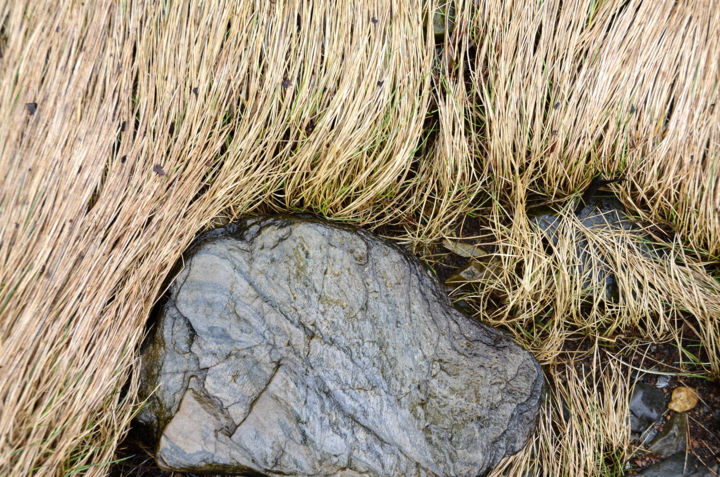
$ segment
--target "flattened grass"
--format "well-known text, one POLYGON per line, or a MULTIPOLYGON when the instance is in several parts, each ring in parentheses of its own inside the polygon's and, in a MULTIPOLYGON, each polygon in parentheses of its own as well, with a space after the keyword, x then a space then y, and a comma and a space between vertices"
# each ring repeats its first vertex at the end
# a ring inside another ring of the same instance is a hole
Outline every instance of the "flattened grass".
POLYGON ((720 12, 712 2, 682 2, 550 0, 538 1, 480 2, 472 31, 479 50, 471 76, 484 129, 485 172, 497 193, 507 196, 537 193, 553 198, 571 195, 585 188, 594 176, 625 177, 624 187, 615 186, 627 205, 650 220, 672 226, 699 253, 716 258, 720 249, 720 192, 715 170, 720 156, 720 66, 716 53, 720 39, 720 12))

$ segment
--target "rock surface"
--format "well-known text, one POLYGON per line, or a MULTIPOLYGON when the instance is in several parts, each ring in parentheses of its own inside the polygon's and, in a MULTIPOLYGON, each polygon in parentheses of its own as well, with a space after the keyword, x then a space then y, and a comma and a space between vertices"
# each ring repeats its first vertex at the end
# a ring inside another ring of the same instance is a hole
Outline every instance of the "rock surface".
POLYGON ((641 433, 654 424, 662 415, 666 407, 666 398, 662 391, 654 387, 642 382, 638 382, 635 386, 630 403, 630 413, 631 431, 641 433))
POLYGON ((663 457, 667 457, 677 452, 685 450, 687 439, 687 415, 684 413, 675 413, 665 424, 660 432, 649 445, 649 450, 663 457))
POLYGON ((535 359, 506 336, 454 310, 436 282, 417 260, 371 234, 314 220, 287 218, 256 219, 207 235, 185 256, 184 269, 176 278, 142 358, 142 397, 157 389, 138 419, 155 433, 156 456, 161 467, 190 472, 241 472, 251 470, 273 475, 482 475, 506 456, 518 452, 533 431, 542 393, 543 375, 535 359))
POLYGON ((691 455, 686 455, 685 452, 679 452, 651 466, 636 475, 647 477, 712 477, 716 475, 715 470, 709 469, 701 464, 696 458, 691 455))

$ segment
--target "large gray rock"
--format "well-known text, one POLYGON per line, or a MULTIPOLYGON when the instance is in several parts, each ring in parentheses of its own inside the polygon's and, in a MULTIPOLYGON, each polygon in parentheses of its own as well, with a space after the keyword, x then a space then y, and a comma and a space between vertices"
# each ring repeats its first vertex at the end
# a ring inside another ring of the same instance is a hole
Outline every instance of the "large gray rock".
POLYGON ((158 320, 155 333, 142 355, 143 396, 157 388, 139 419, 156 434, 156 458, 163 468, 196 472, 240 472, 248 469, 274 475, 370 474, 381 475, 479 475, 522 447, 535 427, 544 377, 535 359, 504 335, 454 310, 436 282, 418 261, 390 244, 367 233, 314 220, 290 218, 257 219, 207 236, 186 256, 184 269, 176 278, 158 320))

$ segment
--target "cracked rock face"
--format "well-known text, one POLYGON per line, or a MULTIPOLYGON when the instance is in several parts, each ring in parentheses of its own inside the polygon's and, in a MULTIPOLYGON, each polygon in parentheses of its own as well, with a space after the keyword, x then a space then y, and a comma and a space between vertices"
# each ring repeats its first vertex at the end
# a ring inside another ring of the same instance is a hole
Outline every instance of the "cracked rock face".
POLYGON ((368 233, 313 220, 286 217, 258 219, 209 234, 186 256, 184 269, 175 280, 158 320, 154 336, 142 353, 142 398, 156 390, 138 420, 155 432, 157 461, 167 469, 194 472, 259 472, 272 475, 352 475, 362 473, 378 475, 480 475, 522 447, 534 429, 543 385, 542 373, 534 358, 504 335, 454 310, 436 282, 416 259, 368 233))

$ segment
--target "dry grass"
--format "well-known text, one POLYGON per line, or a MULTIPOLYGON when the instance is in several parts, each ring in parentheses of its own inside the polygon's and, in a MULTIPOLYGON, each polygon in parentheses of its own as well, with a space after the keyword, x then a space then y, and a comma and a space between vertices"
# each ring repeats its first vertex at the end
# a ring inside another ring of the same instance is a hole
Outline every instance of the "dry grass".
POLYGON ((340 218, 371 220, 379 213, 367 205, 392 198, 411 166, 428 105, 432 51, 427 32, 417 27, 430 6, 412 0, 394 8, 383 2, 317 6, 310 2, 170 4, 161 9, 157 5, 108 1, 104 6, 68 1, 57 7, 54 2, 5 3, 0 12, 8 38, 2 57, 0 168, 4 178, 2 197, 1 289, 3 362, 0 383, 0 467, 12 475, 67 473, 83 470, 101 474, 128 422, 133 401, 124 402, 120 390, 127 377, 149 311, 167 273, 194 235, 221 213, 240 214, 261 205, 313 208, 340 218), (32 116, 24 105, 32 101, 39 106, 32 116), (45 12, 58 12, 49 21, 45 12))
POLYGON ((627 205, 656 222, 671 224, 697 251, 716 258, 720 252, 720 192, 715 169, 720 156, 720 69, 716 53, 720 44, 720 11, 712 1, 688 2, 625 0, 589 1, 507 1, 500 6, 490 0, 480 3, 473 31, 479 50, 472 75, 484 128, 485 175, 490 178, 496 192, 508 197, 539 193, 556 199, 582 190, 598 172, 608 177, 622 176, 628 178, 622 194, 627 205))
POLYGON ((476 154, 477 146, 477 135, 470 117, 472 105, 465 72, 468 67, 468 54, 471 46, 468 34, 473 13, 473 3, 469 0, 454 0, 440 3, 435 14, 435 21, 445 25, 441 29, 448 34, 438 35, 437 41, 440 52, 435 60, 432 78, 432 120, 428 133, 431 143, 423 142, 422 159, 418 164, 412 187, 408 189, 410 223, 405 223, 405 240, 415 249, 424 249, 430 239, 451 234, 453 229, 466 214, 477 208, 478 197, 481 193, 480 161, 476 154))
POLYGON ((601 364, 599 348, 595 347, 588 370, 570 360, 558 368, 551 366, 546 368, 551 388, 541 409, 537 434, 521 452, 504 460, 490 475, 496 477, 505 475, 514 476, 534 475, 552 477, 596 476, 621 475, 622 465, 631 454, 630 431, 627 422, 629 394, 633 391, 628 369, 611 361, 601 364))
POLYGON ((485 281, 475 283, 473 305, 484 319, 513 331, 546 365, 553 386, 533 449, 507 462, 508 472, 531 466, 538 475, 593 475, 609 454, 627 458, 627 430, 619 418, 625 411, 628 382, 622 369, 604 366, 582 374, 561 353, 571 332, 605 342, 640 328, 640 339, 651 340, 677 335, 681 322, 692 326, 707 348, 709 372, 720 371, 719 284, 706 265, 720 255, 720 193, 714 173, 720 151, 719 64, 720 10, 713 2, 629 1, 436 2, 428 0, 345 2, 162 2, 17 1, 0 4, 0 253, 0 468, 5 475, 104 474, 136 406, 133 363, 146 318, 172 266, 195 234, 219 220, 253 211, 304 210, 368 226, 393 223, 406 231, 395 239, 424 250, 472 213, 480 214, 497 248, 485 281), (647 255, 632 234, 587 231, 597 253, 618 277, 623 300, 609 305, 587 283, 574 260, 578 224, 570 212, 563 217, 561 239, 549 254, 527 220, 526 205, 538 196, 560 201, 581 191, 597 173, 628 178, 616 190, 630 210, 679 234, 663 245, 668 254, 660 260, 647 255), (446 12, 449 34, 439 37, 443 53, 437 58, 430 19, 436 11, 446 12), (559 405, 562 399, 576 404, 567 419, 559 405))
POLYGON ((629 230, 600 226, 588 228, 575 215, 572 207, 567 207, 559 214, 554 236, 543 231, 528 218, 524 208, 518 208, 512 218, 506 218, 498 207, 491 214, 490 228, 496 239, 494 252, 476 262, 482 273, 481 277, 458 288, 456 295, 468 301, 479 317, 497 326, 506 326, 532 351, 542 364, 554 364, 565 347, 565 341, 571 333, 611 341, 616 337, 632 334, 639 340, 654 342, 676 335, 684 323, 702 339, 710 360, 706 365, 707 371, 720 376, 720 322, 720 284, 699 261, 687 255, 681 244, 655 241, 647 230, 629 230), (609 297, 605 282, 607 274, 615 277, 617 297, 609 297), (582 249, 587 258, 583 259, 577 253, 582 249))

